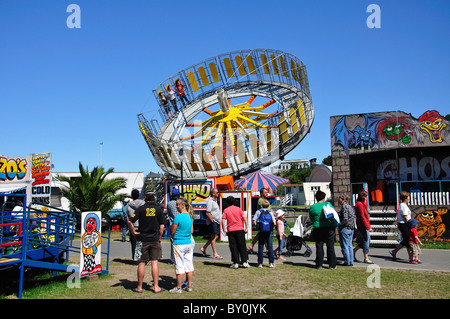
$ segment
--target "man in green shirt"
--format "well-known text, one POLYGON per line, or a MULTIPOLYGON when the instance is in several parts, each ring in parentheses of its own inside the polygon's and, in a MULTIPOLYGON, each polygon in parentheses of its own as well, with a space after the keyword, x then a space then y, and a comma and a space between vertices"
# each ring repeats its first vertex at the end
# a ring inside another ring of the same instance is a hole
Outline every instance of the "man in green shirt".
POLYGON ((334 248, 335 234, 335 227, 325 216, 322 208, 328 204, 332 207, 331 203, 326 201, 326 194, 321 191, 317 191, 315 197, 317 202, 310 207, 309 216, 312 223, 312 234, 316 244, 316 260, 315 258, 316 269, 322 269, 324 257, 324 252, 323 245, 326 244, 327 248, 327 258, 329 265, 329 269, 335 269, 336 267, 337 261, 334 248))

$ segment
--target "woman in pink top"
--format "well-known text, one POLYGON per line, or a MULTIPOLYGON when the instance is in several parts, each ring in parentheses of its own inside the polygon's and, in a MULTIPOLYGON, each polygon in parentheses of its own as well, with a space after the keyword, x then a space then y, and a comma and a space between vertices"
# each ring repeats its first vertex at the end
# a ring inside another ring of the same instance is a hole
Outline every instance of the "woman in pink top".
POLYGON ((234 205, 235 200, 233 196, 229 196, 226 200, 229 206, 224 211, 222 217, 222 226, 223 232, 227 234, 229 243, 229 246, 233 263, 230 268, 239 269, 239 263, 243 263, 242 264, 244 268, 248 268, 248 256, 246 246, 245 238, 245 234, 247 231, 247 223, 244 212, 238 207, 234 205))

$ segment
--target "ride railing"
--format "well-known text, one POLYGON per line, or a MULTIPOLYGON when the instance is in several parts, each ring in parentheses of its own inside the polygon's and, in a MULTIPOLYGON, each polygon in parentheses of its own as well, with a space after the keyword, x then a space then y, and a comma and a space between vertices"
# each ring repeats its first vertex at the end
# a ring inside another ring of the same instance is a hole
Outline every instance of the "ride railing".
MULTIPOLYGON (((190 103, 207 94, 235 84, 248 82, 252 81, 270 83, 283 83, 288 86, 299 88, 311 99, 305 64, 297 57, 293 55, 282 51, 269 49, 255 49, 253 50, 242 50, 225 53, 202 61, 186 68, 170 77, 158 85, 153 91, 153 93, 160 107, 159 114, 165 122, 168 117, 159 97, 159 93, 167 94, 167 90, 169 85, 176 91, 176 87, 175 83, 179 80, 183 86, 183 88, 190 103)), ((185 106, 177 96, 177 108, 180 109, 185 106)), ((175 110, 169 101, 169 106, 173 112, 175 110)))
MULTIPOLYGON (((14 207, 15 203, 9 201, 5 201, 2 205, 1 209, 0 220, 0 259, 7 255, 22 251, 24 240, 24 225, 26 220, 26 216, 20 211, 12 211, 5 209, 8 204, 14 207)), ((15 197, 25 198, 25 195, 11 195, 15 197)), ((24 204, 21 210, 25 210, 26 206, 24 204)))
MULTIPOLYGON (((73 248, 73 241, 77 223, 76 214, 62 210, 60 211, 44 211, 30 207, 28 207, 27 222, 27 250, 48 247, 57 248, 60 252, 64 252, 68 255, 70 249, 73 248)), ((43 206, 46 207, 50 209, 50 206, 43 206)))

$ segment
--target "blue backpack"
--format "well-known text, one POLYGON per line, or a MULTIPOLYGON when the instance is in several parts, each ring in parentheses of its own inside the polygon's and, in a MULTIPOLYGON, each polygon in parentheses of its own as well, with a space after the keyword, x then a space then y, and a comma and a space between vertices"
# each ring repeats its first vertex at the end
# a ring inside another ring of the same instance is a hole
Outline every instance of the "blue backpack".
POLYGON ((257 230, 262 231, 269 232, 273 231, 274 225, 271 214, 270 215, 270 210, 265 209, 261 209, 260 211, 261 213, 259 217, 259 229, 257 230))

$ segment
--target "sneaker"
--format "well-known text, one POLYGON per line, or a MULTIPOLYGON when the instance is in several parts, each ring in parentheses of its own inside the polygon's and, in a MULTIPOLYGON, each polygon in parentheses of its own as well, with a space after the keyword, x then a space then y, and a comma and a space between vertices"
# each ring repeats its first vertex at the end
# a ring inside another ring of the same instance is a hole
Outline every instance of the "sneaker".
POLYGON ((239 268, 239 265, 237 263, 233 263, 230 267, 230 268, 237 269, 239 268))
POLYGON ((176 294, 180 294, 182 293, 182 289, 180 288, 174 287, 176 288, 174 288, 168 291, 171 293, 176 294))
POLYGON ((263 265, 262 264, 258 264, 258 268, 263 268, 263 265))
POLYGON ((396 254, 393 253, 393 251, 389 251, 389 253, 391 256, 394 262, 395 260, 396 262, 396 254))
POLYGON ((249 268, 250 267, 248 263, 249 262, 244 262, 243 265, 244 268, 249 268))
POLYGON ((269 266, 269 268, 273 268, 276 266, 272 263, 270 263, 269 266))
POLYGON ((410 260, 409 263, 412 264, 416 264, 418 263, 414 260, 410 260))
POLYGON ((415 259, 415 261, 417 264, 421 264, 423 262, 421 260, 417 259, 415 259))
POLYGON ((188 292, 192 292, 192 287, 189 287, 187 286, 183 288, 183 290, 188 292))
MULTIPOLYGON (((187 281, 183 281, 182 284, 182 288, 181 286, 182 289, 186 287, 187 287, 188 282, 187 281)), ((191 289, 193 286, 193 281, 191 284, 191 289)))

